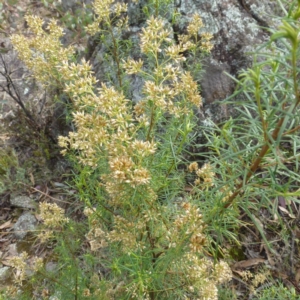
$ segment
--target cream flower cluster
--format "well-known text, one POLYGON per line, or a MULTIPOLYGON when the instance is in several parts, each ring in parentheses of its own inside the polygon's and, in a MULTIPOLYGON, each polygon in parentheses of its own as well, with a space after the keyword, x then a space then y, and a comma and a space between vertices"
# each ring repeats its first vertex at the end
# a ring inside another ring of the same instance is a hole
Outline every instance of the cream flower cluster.
POLYGON ((90 24, 87 28, 89 33, 93 35, 94 34, 98 33, 100 31, 99 26, 99 24, 103 22, 107 25, 111 24, 114 18, 119 18, 122 13, 127 12, 127 4, 118 2, 116 4, 114 0, 102 0, 100 1, 94 1, 93 5, 93 9, 95 13, 97 16, 92 24, 90 24))
POLYGON ((197 176, 197 178, 194 183, 197 186, 201 188, 199 189, 206 189, 210 187, 214 186, 214 180, 215 174, 213 170, 213 168, 209 163, 205 163, 200 169, 197 162, 194 162, 190 164, 188 168, 189 172, 195 172, 197 176))
MULTIPOLYGON (((164 20, 160 18, 151 17, 147 22, 147 26, 143 29, 140 37, 141 43, 141 52, 147 56, 149 60, 155 62, 150 74, 148 70, 147 72, 143 69, 144 64, 142 60, 136 60, 130 59, 122 62, 127 74, 138 74, 145 78, 145 82, 143 90, 145 98, 139 102, 136 108, 136 120, 148 126, 151 122, 151 115, 153 115, 153 109, 157 109, 177 116, 188 113, 193 106, 200 106, 202 101, 197 84, 193 79, 190 73, 182 70, 180 63, 186 60, 183 53, 199 46, 197 40, 193 38, 203 26, 200 16, 195 15, 188 27, 188 34, 180 36, 180 41, 177 45, 172 38, 173 32, 171 28, 169 28, 164 20)), ((206 33, 202 40, 208 43, 211 38, 206 33)), ((212 45, 207 47, 207 51, 210 51, 212 45)))
POLYGON ((181 206, 181 210, 177 212, 176 216, 170 229, 166 233, 166 238, 169 244, 169 247, 175 247, 182 242, 182 236, 190 242, 188 242, 189 248, 185 250, 196 253, 201 253, 206 242, 206 237, 204 232, 205 224, 202 219, 199 209, 194 205, 193 205, 188 202, 184 202, 181 206))
POLYGON ((69 220, 65 215, 65 210, 60 207, 57 204, 53 203, 41 202, 39 205, 40 212, 39 216, 40 218, 43 222, 44 227, 40 234, 38 234, 38 238, 39 238, 41 242, 45 242, 49 239, 54 237, 54 233, 56 230, 60 230, 64 224, 69 222, 69 220))
POLYGON ((11 257, 8 261, 9 265, 14 268, 14 283, 20 286, 22 286, 24 280, 27 279, 29 271, 37 272, 39 270, 43 267, 43 259, 38 257, 29 257, 28 253, 24 251, 18 256, 11 257))
MULTIPOLYGON (((104 84, 98 90, 94 92, 95 79, 88 63, 83 60, 80 64, 74 64, 64 61, 58 68, 60 74, 67 82, 65 90, 71 97, 77 110, 73 115, 76 128, 76 132, 70 132, 68 137, 59 137, 59 145, 64 148, 63 155, 69 148, 80 152, 78 157, 80 162, 94 168, 98 166, 102 156, 107 158, 111 173, 101 176, 113 201, 117 202, 114 196, 116 191, 122 194, 123 185, 128 184, 132 187, 150 184, 151 175, 144 164, 144 158, 155 153, 157 145, 152 139, 138 140, 135 136, 140 125, 136 124, 135 120, 141 121, 145 120, 145 111, 149 122, 151 102, 163 111, 175 114, 185 113, 191 109, 191 105, 201 105, 201 100, 197 86, 188 72, 181 72, 175 62, 183 59, 181 52, 189 48, 189 42, 182 43, 178 49, 172 49, 172 41, 170 37, 170 30, 164 29, 165 25, 161 19, 151 17, 141 35, 141 49, 144 54, 151 53, 157 56, 167 45, 171 45, 165 52, 170 54, 169 63, 158 65, 154 70, 154 75, 157 80, 147 80, 144 87, 145 99, 138 104, 133 116, 130 103, 121 92, 104 84), (187 101, 180 101, 180 97, 187 98, 187 101), (164 83, 171 80, 173 84, 164 83)), ((143 62, 130 60, 123 64, 128 74, 141 71, 143 62)), ((98 17, 104 20, 108 17, 110 10, 101 8, 103 4, 108 5, 109 1, 98 5, 100 5, 98 17)), ((125 7, 118 9, 119 14, 125 7)))
POLYGON ((191 296, 185 299, 218 300, 218 290, 217 285, 230 281, 232 278, 232 272, 229 266, 225 261, 221 261, 214 265, 213 261, 205 257, 201 257, 194 253, 188 252, 183 255, 181 260, 174 262, 170 265, 170 273, 181 274, 182 281, 182 285, 186 287, 186 292, 191 296))
POLYGON ((134 137, 137 128, 133 120, 130 102, 125 98, 123 94, 115 89, 104 84, 96 91, 94 91, 94 85, 96 81, 92 74, 91 68, 85 61, 76 65, 65 62, 61 65, 59 69, 63 77, 69 81, 65 90, 72 98, 77 109, 73 116, 76 127, 76 132, 69 132, 69 136, 59 138, 59 145, 65 149, 61 150, 63 154, 67 153, 67 149, 71 149, 79 151, 78 159, 83 164, 95 168, 105 159, 108 163, 110 174, 103 175, 102 179, 105 183, 107 192, 110 194, 112 201, 116 204, 116 200, 114 195, 119 196, 124 188, 124 184, 134 187, 148 184, 151 177, 149 171, 143 166, 145 157, 155 154, 156 148, 156 144, 152 141, 146 141, 140 140, 134 137))
POLYGON ((29 38, 23 35, 16 34, 12 35, 11 40, 14 47, 17 51, 19 57, 33 73, 36 79, 45 85, 56 84, 61 76, 56 71, 56 67, 63 61, 69 60, 73 55, 74 51, 73 47, 62 47, 62 44, 60 40, 63 35, 63 29, 57 25, 55 20, 51 20, 46 27, 46 31, 42 27, 44 23, 42 19, 36 16, 26 16, 25 19, 28 25, 29 29, 33 32, 33 36, 29 38))

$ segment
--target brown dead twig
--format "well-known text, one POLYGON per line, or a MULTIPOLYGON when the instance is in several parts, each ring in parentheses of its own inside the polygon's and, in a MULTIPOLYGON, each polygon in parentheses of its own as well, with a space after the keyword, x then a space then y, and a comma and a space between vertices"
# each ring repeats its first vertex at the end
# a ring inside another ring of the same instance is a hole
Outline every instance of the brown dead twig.
MULTIPOLYGON (((47 130, 47 123, 45 123, 45 120, 43 121, 45 113, 43 113, 46 104, 47 96, 47 91, 45 90, 41 99, 38 111, 30 111, 26 106, 19 86, 14 82, 17 80, 12 77, 16 72, 16 70, 11 70, 9 63, 7 63, 4 56, 0 52, 0 75, 3 79, 0 82, 0 92, 6 93, 21 109, 25 115, 25 119, 30 129, 42 139, 46 138, 55 144, 56 140, 51 131, 47 130)), ((34 83, 33 78, 31 83, 34 83)))
POLYGON ((13 71, 11 71, 2 54, 0 54, 0 59, 3 69, 1 70, 0 68, 0 75, 4 78, 4 82, 0 86, 1 91, 4 92, 15 101, 23 111, 25 114, 28 120, 29 125, 33 126, 36 130, 40 131, 40 126, 30 111, 26 108, 23 100, 22 99, 20 92, 13 79, 12 78, 13 71))

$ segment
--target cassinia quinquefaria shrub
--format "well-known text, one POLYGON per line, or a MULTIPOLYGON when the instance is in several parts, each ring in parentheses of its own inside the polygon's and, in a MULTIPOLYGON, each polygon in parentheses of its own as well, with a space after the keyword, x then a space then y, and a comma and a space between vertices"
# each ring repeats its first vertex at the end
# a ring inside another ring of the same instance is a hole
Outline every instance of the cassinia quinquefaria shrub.
MULTIPOLYGON (((203 254, 206 240, 204 223, 196 201, 188 197, 181 201, 176 200, 184 184, 182 175, 178 168, 184 148, 190 142, 195 121, 193 109, 201 106, 201 100, 196 83, 189 72, 183 71, 182 64, 185 60, 183 53, 197 49, 208 52, 212 49, 211 35, 205 32, 198 34, 203 25, 201 18, 196 14, 187 28, 187 34, 179 36, 179 42, 175 44, 172 30, 166 21, 159 17, 150 17, 140 35, 140 46, 142 59, 136 60, 129 58, 121 60, 126 75, 136 74, 144 79, 143 99, 135 105, 125 97, 121 89, 102 83, 97 89, 97 81, 88 62, 70 63, 71 48, 63 49, 59 41, 63 30, 52 21, 48 24, 49 34, 42 30, 42 20, 36 17, 27 17, 28 25, 35 35, 34 39, 26 39, 21 36, 13 36, 12 40, 21 58, 33 72, 37 79, 47 83, 48 79, 65 83, 64 91, 72 100, 74 109, 73 118, 76 130, 65 137, 59 137, 59 143, 63 154, 72 153, 85 168, 89 168, 90 174, 98 172, 98 193, 95 199, 87 199, 85 212, 89 219, 90 229, 86 237, 95 256, 99 255, 99 260, 109 249, 111 254, 106 256, 103 262, 111 271, 110 278, 101 280, 107 288, 95 291, 110 298, 153 299, 198 299, 217 299, 217 285, 232 279, 229 266, 222 261, 215 264, 203 254)), ((94 8, 97 14, 96 22, 88 27, 92 33, 96 33, 100 22, 108 28, 112 28, 111 14, 121 17, 127 8, 125 4, 113 5, 113 1, 95 1, 94 8)), ((119 22, 119 32, 126 22, 119 22)))

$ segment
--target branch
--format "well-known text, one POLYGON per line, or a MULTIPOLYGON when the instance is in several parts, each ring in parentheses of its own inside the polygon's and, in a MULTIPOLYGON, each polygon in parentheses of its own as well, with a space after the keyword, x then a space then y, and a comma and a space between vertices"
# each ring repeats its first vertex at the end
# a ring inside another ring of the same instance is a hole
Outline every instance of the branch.
POLYGON ((32 115, 26 108, 23 102, 17 87, 15 85, 10 75, 10 73, 7 65, 4 59, 2 54, 0 54, 0 58, 4 69, 4 71, 0 71, 0 73, 6 80, 6 85, 1 85, 2 91, 6 92, 21 108, 24 112, 26 116, 30 121, 36 128, 38 130, 40 130, 40 126, 32 115))

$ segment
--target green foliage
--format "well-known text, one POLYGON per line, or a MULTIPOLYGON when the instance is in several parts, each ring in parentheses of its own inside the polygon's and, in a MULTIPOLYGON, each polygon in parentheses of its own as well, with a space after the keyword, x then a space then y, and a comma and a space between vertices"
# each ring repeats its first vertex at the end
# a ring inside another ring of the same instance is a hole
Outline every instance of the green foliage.
POLYGON ((160 16, 164 17, 168 17, 170 16, 170 12, 176 19, 176 13, 174 10, 174 3, 170 0, 148 0, 146 5, 143 8, 143 13, 145 14, 146 18, 150 18, 152 16, 156 16, 156 17, 160 16))
POLYGON ((214 224, 213 232, 225 237, 225 228, 234 221, 237 215, 239 208, 246 212, 264 238, 265 243, 269 245, 262 228, 253 215, 261 208, 271 209, 272 213, 276 213, 277 197, 283 197, 288 201, 299 203, 298 197, 299 191, 299 150, 300 142, 298 134, 300 115, 298 106, 300 102, 298 76, 299 69, 297 61, 299 54, 299 24, 296 14, 289 17, 284 20, 278 31, 274 32, 269 42, 262 46, 255 55, 256 61, 252 67, 240 74, 239 87, 236 93, 225 103, 235 106, 235 117, 218 126, 213 124, 204 128, 204 133, 208 141, 206 147, 210 150, 204 155, 213 167, 215 173, 214 186, 206 194, 200 193, 201 203, 209 203, 206 199, 218 199, 213 203, 212 214, 204 219, 207 224, 214 224))
POLYGON ((0 148, 0 193, 10 190, 11 191, 17 190, 21 186, 19 185, 26 182, 25 176, 26 172, 24 168, 20 167, 19 160, 17 155, 13 149, 6 147, 8 148, 0 148))
POLYGON ((281 282, 274 284, 270 284, 270 286, 263 289, 259 289, 258 293, 257 291, 254 298, 253 296, 253 299, 260 300, 267 300, 271 299, 278 300, 299 300, 300 298, 297 294, 294 288, 289 288, 291 289, 286 288, 281 282))
MULTIPOLYGON (((254 300, 271 300, 269 299, 276 300, 299 300, 300 298, 300 297, 296 292, 294 288, 289 288, 285 287, 283 283, 279 282, 269 282, 265 284, 264 284, 259 287, 255 288, 253 294, 252 292, 250 298, 254 300)), ((230 299, 234 300, 238 299, 236 293, 232 289, 223 287, 219 290, 218 299, 219 300, 230 300, 230 299)))
POLYGON ((62 6, 61 1, 49 0, 43 0, 42 3, 44 6, 53 12, 59 20, 63 27, 66 28, 72 32, 72 38, 74 41, 81 38, 84 38, 86 35, 85 27, 93 22, 93 15, 91 5, 83 3, 79 1, 73 7, 66 11, 62 6))
MULTIPOLYGON (((19 109, 14 112, 15 115, 3 120, 0 129, 6 139, 2 140, 3 145, 0 149, 0 193, 7 192, 19 192, 25 189, 25 185, 34 183, 38 184, 50 178, 53 174, 49 168, 49 161, 58 155, 59 149, 42 130, 38 131, 35 126, 30 126, 32 124, 30 119, 26 118, 24 112, 19 109), (26 148, 26 155, 24 153, 26 148), (8 137, 12 140, 7 139, 8 137)), ((37 112, 34 108, 31 112, 37 112)), ((42 121, 40 123, 42 126, 42 121)))
POLYGON ((218 294, 218 300, 236 300, 238 299, 236 294, 234 290, 230 289, 230 287, 226 288, 227 287, 223 287, 219 289, 218 294))
MULTIPOLYGON (((30 41, 16 34, 12 39, 21 57, 43 84, 57 84, 71 100, 71 108, 75 130, 59 140, 62 151, 74 164, 74 185, 84 206, 81 221, 77 224, 63 217, 63 211, 57 206, 52 206, 53 214, 42 213, 45 208, 41 203, 41 217, 44 223, 44 237, 56 245, 53 260, 58 263, 58 268, 51 272, 39 268, 36 277, 32 277, 32 283, 43 282, 51 295, 64 299, 178 299, 217 299, 219 286, 232 278, 228 264, 220 259, 234 252, 229 245, 238 245, 237 232, 241 210, 247 213, 268 245, 263 229, 255 217, 255 211, 262 207, 275 209, 274 198, 283 197, 297 203, 299 175, 298 164, 299 137, 296 133, 299 129, 299 109, 300 97, 298 83, 299 29, 297 17, 300 5, 292 9, 280 28, 256 54, 256 61, 252 68, 242 73, 237 91, 226 103, 235 105, 235 117, 218 126, 208 121, 202 129, 207 144, 198 146, 206 150, 198 154, 202 159, 187 166, 188 147, 194 143, 194 131, 199 128, 193 110, 202 103, 197 84, 192 75, 199 76, 200 58, 211 49, 210 34, 198 30, 203 27, 200 16, 194 16, 186 34, 179 37, 178 45, 172 39, 173 29, 163 18, 167 1, 151 1, 144 12, 149 18, 139 37, 141 60, 136 60, 129 56, 132 42, 121 39, 129 21, 124 16, 127 8, 124 3, 113 5, 111 0, 98 1, 93 4, 96 15, 94 22, 89 23, 87 30, 92 34, 99 34, 106 52, 104 57, 111 65, 108 82, 96 88, 97 81, 88 62, 73 63, 72 48, 63 49, 60 42, 63 30, 52 21, 45 32, 42 28, 42 19, 27 16, 30 29, 37 35, 30 41), (128 94, 128 78, 133 75, 140 77, 144 82, 141 102, 134 104, 124 96, 128 94), (199 67, 194 73, 184 71, 182 66, 195 63, 199 67), (194 179, 190 193, 185 192, 187 178, 194 179), (228 249, 222 247, 226 240, 228 249)), ((235 293, 224 288, 224 293, 219 292, 220 299, 233 299, 235 293)), ((10 163, 3 160, 1 172, 6 176, 10 163)), ((272 297, 272 288, 262 292, 262 297, 272 297)), ((41 284, 38 293, 43 293, 41 284)), ((235 251, 235 256, 242 255, 235 251)))

